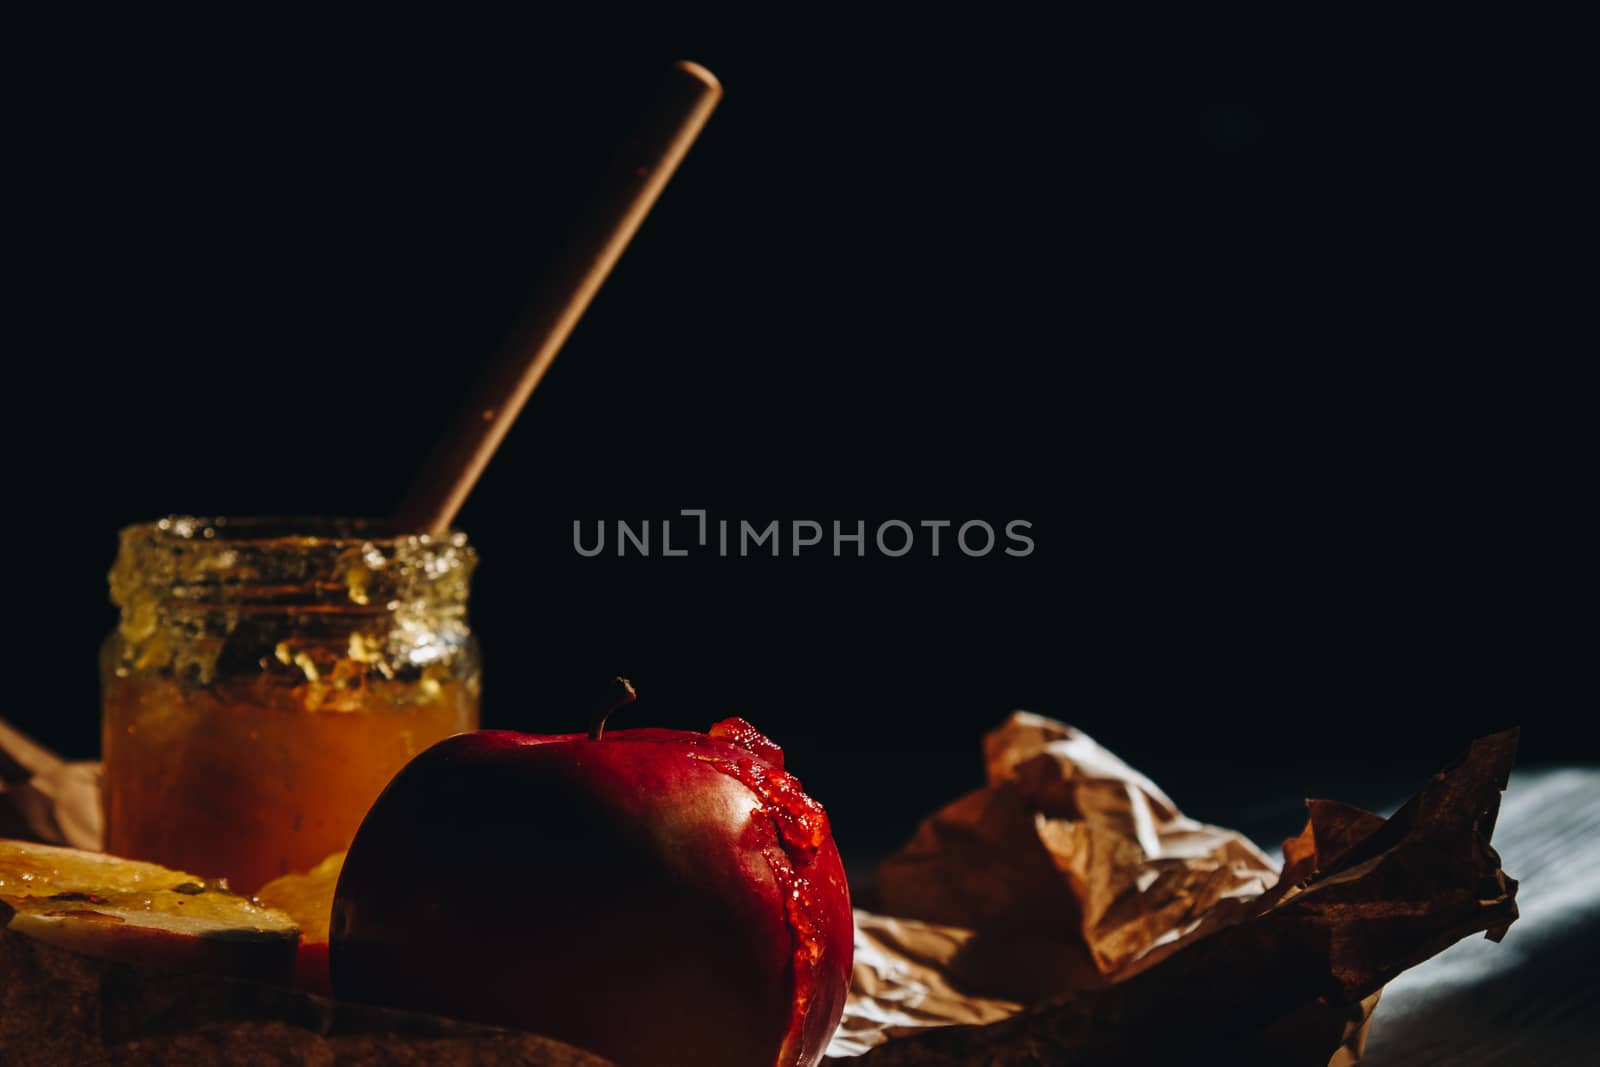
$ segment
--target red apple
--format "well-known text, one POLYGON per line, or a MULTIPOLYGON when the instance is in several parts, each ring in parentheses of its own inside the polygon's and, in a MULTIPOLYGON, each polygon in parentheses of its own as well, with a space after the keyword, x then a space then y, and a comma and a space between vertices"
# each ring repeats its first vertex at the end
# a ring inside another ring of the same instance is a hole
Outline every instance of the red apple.
POLYGON ((706 734, 659 729, 603 731, 603 717, 590 734, 545 736, 492 730, 459 735, 430 747, 402 770, 368 813, 350 850, 334 896, 330 950, 333 987, 338 996, 524 1028, 598 1052, 621 1065, 697 1064, 706 1067, 810 1067, 818 1062, 841 1015, 850 977, 854 932, 845 877, 825 813, 784 769, 782 751, 740 718, 724 720, 706 734))

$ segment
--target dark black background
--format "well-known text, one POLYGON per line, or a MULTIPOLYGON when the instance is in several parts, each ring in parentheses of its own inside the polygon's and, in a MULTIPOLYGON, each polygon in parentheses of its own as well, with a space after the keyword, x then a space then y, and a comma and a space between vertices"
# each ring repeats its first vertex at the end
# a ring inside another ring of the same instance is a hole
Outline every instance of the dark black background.
MULTIPOLYGON (((1548 327, 1570 292, 1530 278, 1561 252, 1576 133, 1560 60, 1491 26, 1175 24, 1068 28, 978 22, 953 26, 743 25, 591 49, 549 29, 418 24, 59 27, 16 41, 24 72, 8 140, 12 257, 20 265, 5 393, 10 484, 6 717, 73 756, 97 749, 95 645, 114 623, 103 585, 118 526, 164 514, 385 513, 560 245, 631 109, 671 58, 697 58, 723 78, 726 99, 501 450, 459 521, 482 553, 472 612, 486 652, 485 724, 561 731, 585 726, 597 684, 626 672, 643 696, 617 723, 703 725, 740 712, 787 747, 791 766, 829 807, 846 851, 890 847, 929 809, 978 782, 980 733, 1019 706, 1075 722, 1166 785, 1194 815, 1249 818, 1251 801, 1365 781, 1410 786, 1481 731, 1522 723, 1529 761, 1595 757, 1592 705, 1572 679, 1586 642, 1561 611, 1576 578, 1553 560, 1582 487, 1565 381, 1544 360, 1577 351, 1548 327), (731 520, 1029 519, 1038 548, 1031 557, 581 559, 571 548, 572 521, 665 519, 694 506, 731 520)), ((1274 807, 1262 834, 1292 832, 1294 816, 1274 807)))

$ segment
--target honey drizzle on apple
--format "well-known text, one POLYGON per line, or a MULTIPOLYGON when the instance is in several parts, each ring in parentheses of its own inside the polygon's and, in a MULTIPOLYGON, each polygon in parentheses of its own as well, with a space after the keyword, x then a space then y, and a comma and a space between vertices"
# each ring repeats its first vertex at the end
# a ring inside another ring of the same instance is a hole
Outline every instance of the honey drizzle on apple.
POLYGON ((812 886, 801 870, 810 866, 831 831, 823 807, 803 792, 800 782, 782 768, 782 751, 746 721, 734 717, 713 725, 709 735, 752 752, 754 758, 737 758, 693 752, 689 755, 742 783, 761 801, 757 809, 767 820, 752 820, 750 830, 766 838, 761 849, 779 885, 793 942, 792 959, 794 986, 790 1023, 782 1047, 782 1062, 797 1063, 803 1050, 803 1025, 816 985, 816 974, 823 952, 822 933, 813 917, 815 904, 812 886))

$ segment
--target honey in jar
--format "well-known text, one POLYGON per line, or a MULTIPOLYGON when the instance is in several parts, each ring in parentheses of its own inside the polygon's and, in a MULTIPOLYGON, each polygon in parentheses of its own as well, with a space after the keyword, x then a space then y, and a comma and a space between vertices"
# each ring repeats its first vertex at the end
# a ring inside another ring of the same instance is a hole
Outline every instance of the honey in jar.
POLYGON ((109 582, 121 621, 102 649, 104 794, 107 851, 228 880, 245 893, 284 873, 306 870, 349 844, 362 818, 389 780, 411 757, 440 739, 477 726, 480 684, 479 652, 466 622, 467 593, 476 557, 461 534, 394 536, 363 520, 169 519, 124 529, 109 582))

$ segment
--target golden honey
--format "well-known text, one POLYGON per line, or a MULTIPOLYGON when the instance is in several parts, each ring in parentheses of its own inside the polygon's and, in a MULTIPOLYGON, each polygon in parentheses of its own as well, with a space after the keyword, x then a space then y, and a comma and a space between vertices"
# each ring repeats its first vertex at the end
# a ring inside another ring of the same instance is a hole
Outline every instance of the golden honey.
POLYGON ((107 851, 228 880, 246 893, 285 873, 307 870, 331 853, 347 848, 364 814, 395 772, 429 744, 477 726, 481 670, 476 644, 466 623, 466 598, 475 556, 462 535, 388 537, 376 524, 350 520, 206 520, 173 518, 124 530, 110 586, 122 619, 102 650, 104 789, 107 851))

